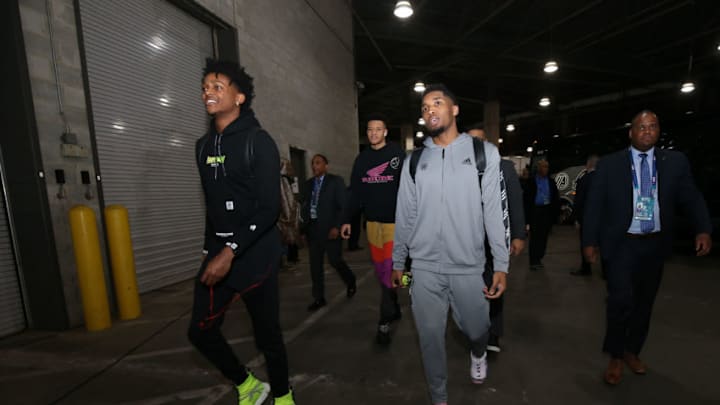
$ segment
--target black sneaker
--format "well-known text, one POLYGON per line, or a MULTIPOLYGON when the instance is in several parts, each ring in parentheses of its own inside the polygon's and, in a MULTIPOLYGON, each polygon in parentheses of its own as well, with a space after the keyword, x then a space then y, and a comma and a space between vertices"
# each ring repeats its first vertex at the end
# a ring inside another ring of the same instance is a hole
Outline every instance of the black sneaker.
POLYGON ((327 305, 325 299, 320 299, 318 300, 314 300, 307 308, 308 311, 313 312, 327 305))
POLYGON ((499 343, 499 337, 491 334, 489 338, 488 343, 486 349, 488 351, 499 353, 501 350, 499 343))
POLYGON ((376 343, 380 345, 386 345, 390 344, 391 340, 390 331, 390 323, 383 323, 378 325, 378 328, 376 336, 376 343))

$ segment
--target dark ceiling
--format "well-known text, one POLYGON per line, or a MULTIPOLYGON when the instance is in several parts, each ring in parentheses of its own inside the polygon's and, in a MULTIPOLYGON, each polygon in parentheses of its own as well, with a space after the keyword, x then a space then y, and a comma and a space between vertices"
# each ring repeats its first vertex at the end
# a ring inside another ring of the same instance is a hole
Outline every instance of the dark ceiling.
POLYGON ((663 120, 692 116, 696 119, 720 113, 720 0, 594 0, 411 0, 415 13, 405 21, 392 15, 396 0, 353 0, 356 72, 361 122, 365 113, 379 111, 388 115, 391 128, 411 123, 417 129, 420 96, 411 89, 418 79, 426 83, 443 82, 460 98, 460 126, 483 120, 483 103, 494 100, 500 102, 501 134, 508 148, 523 150, 529 142, 558 134, 563 136, 623 126, 639 109, 648 108, 656 110, 663 120), (691 77, 697 88, 692 94, 681 94, 680 83, 691 77), (550 58, 558 61, 560 69, 551 76, 541 69, 550 58), (551 97, 552 105, 546 109, 538 106, 540 97, 551 97), (505 133, 505 123, 513 122, 518 129, 512 134, 505 133))

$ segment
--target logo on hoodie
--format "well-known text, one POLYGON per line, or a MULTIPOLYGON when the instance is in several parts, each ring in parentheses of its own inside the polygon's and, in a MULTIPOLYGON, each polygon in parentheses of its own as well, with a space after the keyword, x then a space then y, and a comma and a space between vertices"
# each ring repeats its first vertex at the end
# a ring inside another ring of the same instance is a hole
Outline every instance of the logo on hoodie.
POLYGON ((382 175, 391 163, 391 161, 388 161, 368 170, 366 173, 367 176, 362 178, 362 183, 384 183, 391 182, 395 179, 393 175, 382 175))

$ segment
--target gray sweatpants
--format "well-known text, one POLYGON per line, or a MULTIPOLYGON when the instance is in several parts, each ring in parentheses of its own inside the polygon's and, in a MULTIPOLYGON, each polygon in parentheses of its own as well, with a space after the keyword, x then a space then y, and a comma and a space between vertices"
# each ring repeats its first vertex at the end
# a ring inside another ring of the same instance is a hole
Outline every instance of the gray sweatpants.
POLYGON ((485 286, 481 272, 471 275, 437 273, 413 269, 413 279, 410 291, 412 303, 412 308, 418 334, 426 378, 433 404, 447 402, 447 371, 445 341, 448 307, 452 308, 452 314, 456 324, 469 340, 473 354, 477 357, 483 356, 486 348, 490 326, 489 315, 489 304, 482 291, 485 286))

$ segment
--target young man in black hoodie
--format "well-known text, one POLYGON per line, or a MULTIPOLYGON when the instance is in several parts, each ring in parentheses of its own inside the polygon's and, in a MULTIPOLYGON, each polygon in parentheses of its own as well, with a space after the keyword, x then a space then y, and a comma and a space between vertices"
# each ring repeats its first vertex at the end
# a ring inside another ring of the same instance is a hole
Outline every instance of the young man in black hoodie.
POLYGON ((237 386, 240 405, 260 405, 272 390, 275 404, 294 404, 288 381, 287 356, 279 323, 278 278, 281 250, 280 234, 276 226, 280 205, 280 160, 275 142, 261 127, 250 107, 254 94, 253 79, 236 63, 207 60, 202 85, 202 98, 208 113, 213 116, 208 133, 198 140, 195 153, 205 197, 206 209, 206 229, 202 264, 196 279, 192 315, 188 335, 193 345, 230 380, 237 386), (252 321, 256 345, 265 357, 270 385, 259 380, 241 364, 221 332, 225 311, 237 298, 242 298, 252 321))
POLYGON ((396 202, 400 176, 405 153, 398 145, 386 143, 387 121, 381 114, 372 114, 367 121, 367 134, 370 146, 358 155, 353 165, 347 215, 341 231, 344 238, 349 238, 352 230, 350 219, 362 209, 367 219, 366 231, 372 260, 381 289, 380 316, 376 341, 380 344, 390 344, 390 322, 400 319, 401 315, 397 293, 391 283, 393 242, 396 202))

